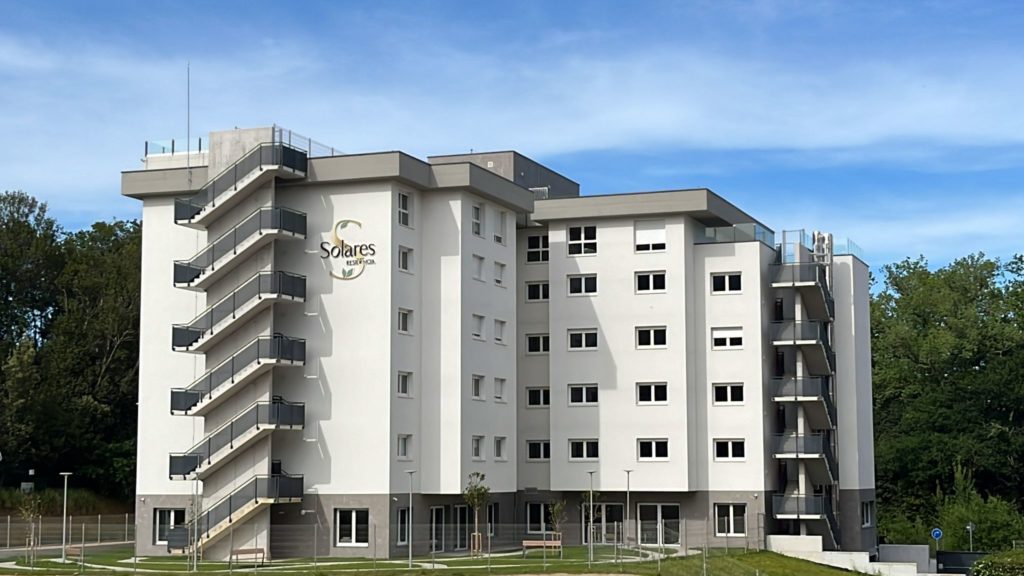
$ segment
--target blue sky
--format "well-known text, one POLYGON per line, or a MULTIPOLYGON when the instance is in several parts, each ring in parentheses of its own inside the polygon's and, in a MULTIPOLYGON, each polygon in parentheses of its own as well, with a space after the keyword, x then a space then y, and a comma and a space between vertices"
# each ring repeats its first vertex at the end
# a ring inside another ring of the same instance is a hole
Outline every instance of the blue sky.
POLYGON ((653 2, 255 2, 0 2, 0 189, 21 189, 45 200, 61 222, 74 229, 98 219, 138 217, 139 204, 119 196, 119 172, 138 167, 145 141, 186 135, 186 61, 192 70, 192 132, 277 123, 349 152, 400 149, 418 155, 515 148, 580 182, 585 194, 709 186, 774 229, 824 229, 859 243, 874 266, 923 253, 935 265, 977 250, 1004 258, 1024 248, 1024 9, 1015 2, 729 1, 653 2))

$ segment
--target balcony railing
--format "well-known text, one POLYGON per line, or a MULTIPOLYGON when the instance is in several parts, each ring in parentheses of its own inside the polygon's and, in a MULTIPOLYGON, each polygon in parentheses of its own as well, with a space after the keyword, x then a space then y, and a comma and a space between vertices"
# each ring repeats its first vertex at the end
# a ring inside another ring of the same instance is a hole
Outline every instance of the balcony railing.
POLYGON ((281 231, 304 237, 306 233, 306 213, 278 207, 267 207, 256 210, 235 227, 223 234, 196 255, 186 260, 174 261, 174 283, 188 285, 201 276, 213 270, 222 257, 236 253, 239 246, 248 242, 252 238, 273 231, 281 231))
POLYGON ((263 362, 280 362, 305 363, 306 340, 289 338, 281 335, 256 338, 231 357, 209 371, 186 388, 171 389, 171 412, 187 412, 201 402, 212 397, 213 393, 226 385, 233 383, 240 372, 263 362))
POLYGON ((815 286, 816 290, 812 297, 820 297, 827 311, 829 319, 834 318, 834 300, 828 283, 826 266, 820 263, 808 262, 794 263, 772 264, 772 284, 815 286))
POLYGON ((774 248, 774 232, 758 224, 752 223, 745 223, 731 226, 719 227, 708 227, 704 229, 702 235, 699 230, 694 240, 695 244, 729 243, 736 242, 759 241, 774 248))
POLYGON ((781 516, 823 516, 826 505, 825 499, 819 495, 797 495, 773 494, 773 512, 776 517, 781 516))
POLYGON ((235 190, 240 183, 248 178, 250 174, 267 166, 281 166, 303 174, 307 171, 308 159, 305 152, 279 142, 259 143, 240 159, 213 178, 194 195, 188 198, 175 199, 175 222, 186 223, 191 221, 205 209, 215 207, 220 198, 227 192, 235 190))
POLYGON ((812 378, 801 378, 785 377, 787 378, 772 378, 774 397, 809 398, 821 398, 827 410, 830 422, 835 426, 837 413, 830 385, 830 378, 826 377, 812 378))
POLYGON ((806 320, 807 321, 782 320, 772 322, 772 340, 776 343, 790 343, 794 344, 813 343, 819 345, 827 363, 829 373, 834 372, 835 366, 835 355, 829 339, 828 323, 820 321, 806 320))
POLYGON ((263 427, 300 427, 304 425, 305 407, 303 403, 291 403, 278 399, 271 402, 256 402, 229 422, 207 436, 204 440, 184 453, 170 454, 170 477, 186 476, 203 465, 210 465, 212 456, 227 448, 231 449, 239 438, 263 427))
POLYGON ((833 479, 837 479, 838 467, 832 448, 825 435, 821 434, 810 434, 789 433, 775 435, 775 454, 793 456, 817 456, 823 458, 833 479))
POLYGON ((235 515, 251 504, 260 501, 276 501, 284 499, 301 499, 304 491, 304 480, 302 475, 275 474, 277 475, 256 475, 241 487, 208 508, 206 512, 199 517, 197 531, 201 538, 205 539, 210 536, 211 531, 226 523, 234 522, 235 515))
POLYGON ((283 297, 295 299, 304 299, 306 291, 304 276, 279 271, 258 273, 187 324, 174 325, 172 329, 172 349, 188 349, 201 339, 212 335, 222 321, 235 318, 238 311, 250 303, 268 297, 283 297))

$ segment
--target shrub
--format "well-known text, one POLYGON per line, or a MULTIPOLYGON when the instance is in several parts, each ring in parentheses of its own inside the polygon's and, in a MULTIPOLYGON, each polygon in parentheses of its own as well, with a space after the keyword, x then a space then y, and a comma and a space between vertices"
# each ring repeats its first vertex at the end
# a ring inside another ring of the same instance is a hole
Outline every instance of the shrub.
POLYGON ((1024 576, 1024 550, 1014 550, 988 556, 978 561, 974 566, 972 572, 973 576, 1024 576))

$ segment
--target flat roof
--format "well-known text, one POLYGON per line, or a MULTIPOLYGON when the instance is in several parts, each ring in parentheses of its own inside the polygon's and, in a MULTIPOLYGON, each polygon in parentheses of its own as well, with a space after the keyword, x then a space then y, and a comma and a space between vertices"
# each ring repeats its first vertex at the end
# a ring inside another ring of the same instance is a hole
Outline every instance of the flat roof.
POLYGON ((662 214, 686 214, 708 226, 728 226, 744 223, 763 224, 707 188, 624 193, 541 200, 536 201, 531 219, 540 222, 563 220, 595 218, 608 218, 628 216, 650 216, 662 214))

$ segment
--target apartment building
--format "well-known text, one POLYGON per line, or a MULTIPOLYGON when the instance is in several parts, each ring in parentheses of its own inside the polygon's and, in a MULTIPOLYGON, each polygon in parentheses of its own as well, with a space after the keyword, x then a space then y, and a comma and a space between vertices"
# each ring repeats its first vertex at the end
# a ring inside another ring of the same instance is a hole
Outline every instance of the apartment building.
POLYGON ((344 154, 278 127, 212 132, 204 143, 147 147, 143 169, 123 172, 121 192, 144 203, 137 499, 138 554, 151 555, 201 550, 206 558, 227 558, 234 548, 263 548, 273 557, 320 555, 388 557, 439 552, 468 549, 473 519, 461 493, 471 472, 483 472, 493 497, 481 519, 487 532, 507 544, 552 531, 551 504, 567 502, 559 528, 566 543, 623 541, 666 546, 716 545, 774 534, 819 534, 832 549, 871 550, 875 547, 868 268, 854 245, 820 232, 787 231, 779 234, 707 189, 580 197, 578 184, 515 152, 430 157, 425 161, 400 152, 344 154), (593 509, 581 501, 592 490, 601 494, 593 509))

